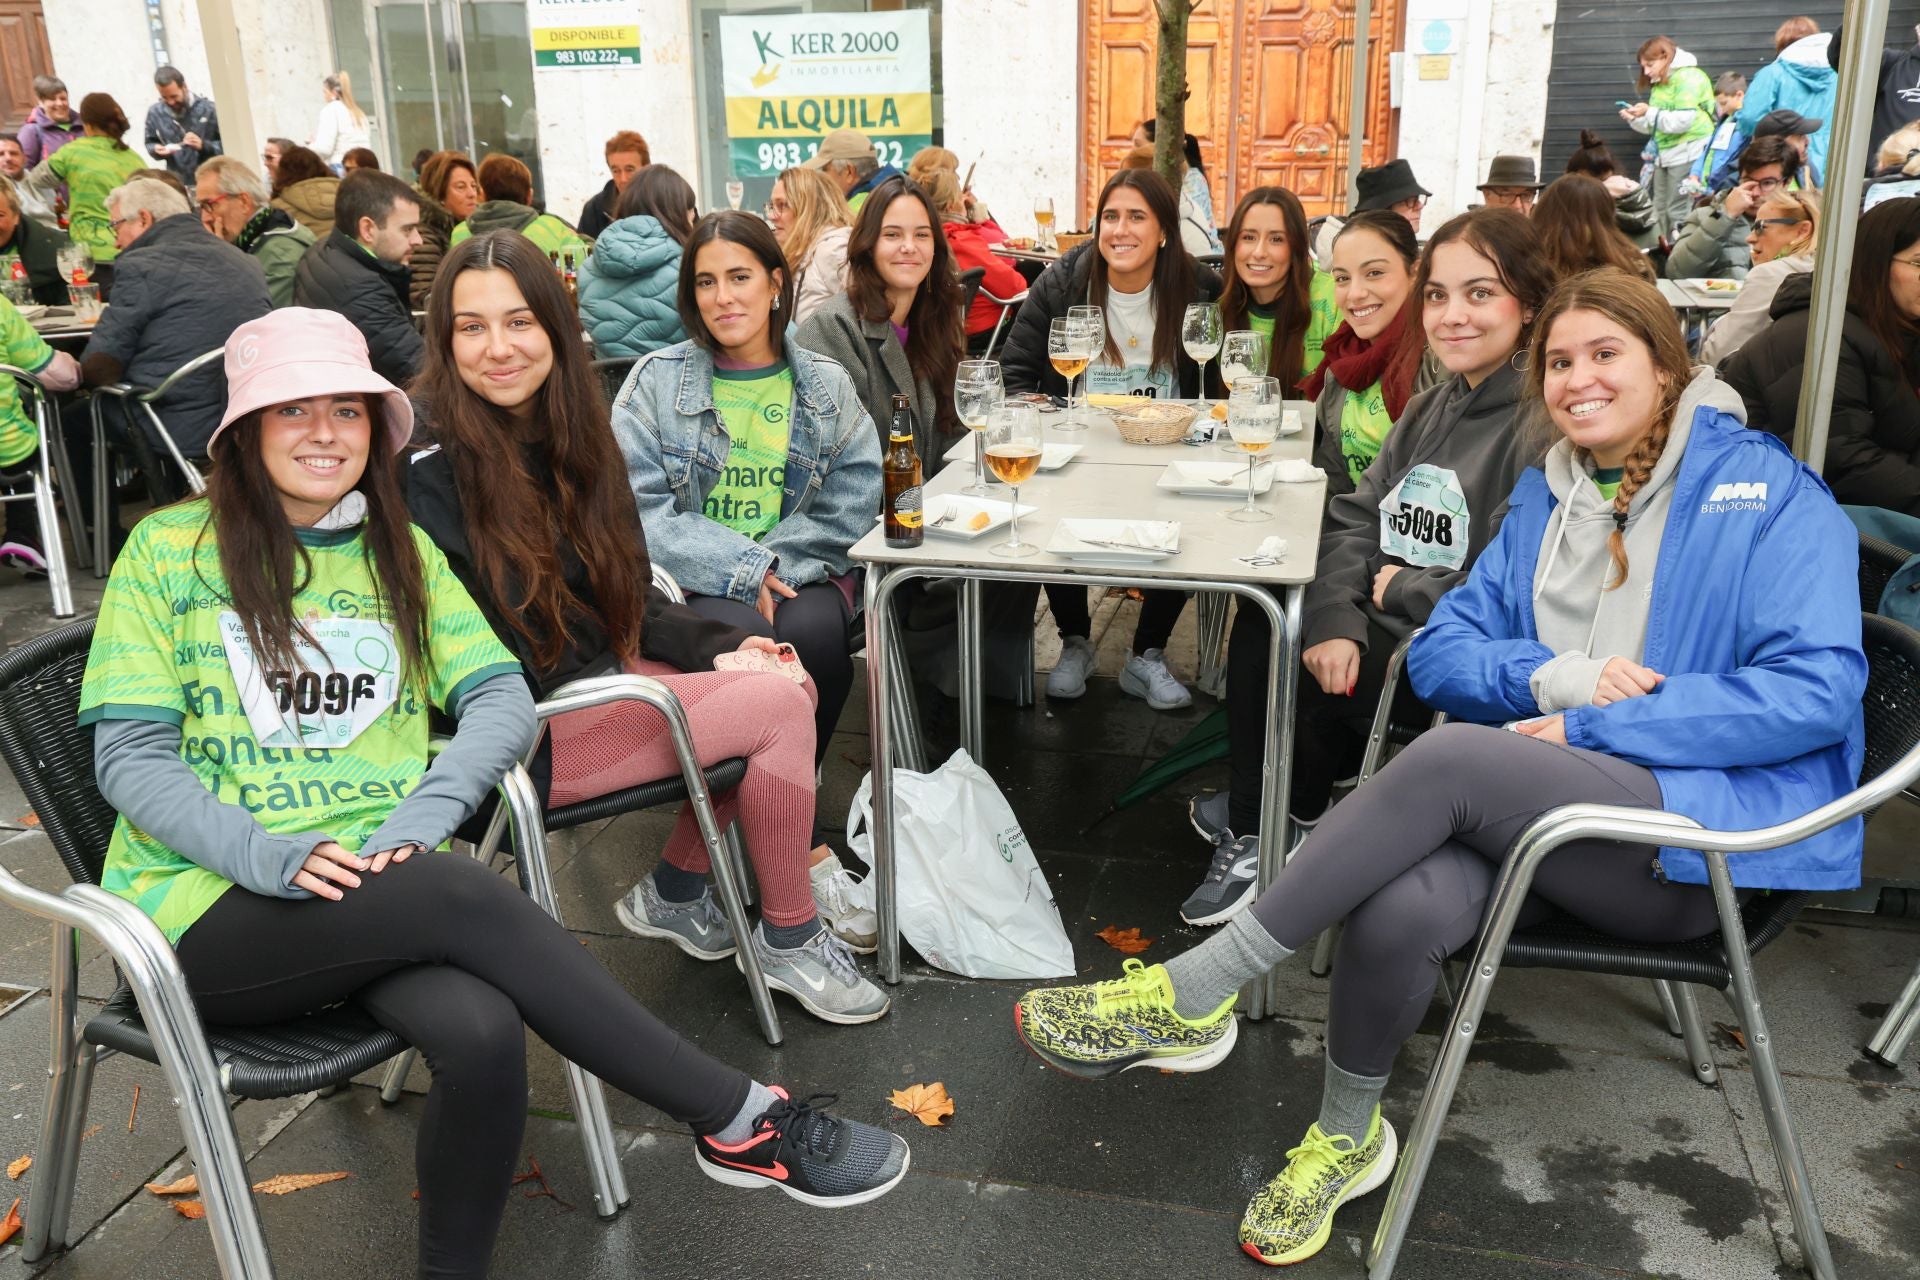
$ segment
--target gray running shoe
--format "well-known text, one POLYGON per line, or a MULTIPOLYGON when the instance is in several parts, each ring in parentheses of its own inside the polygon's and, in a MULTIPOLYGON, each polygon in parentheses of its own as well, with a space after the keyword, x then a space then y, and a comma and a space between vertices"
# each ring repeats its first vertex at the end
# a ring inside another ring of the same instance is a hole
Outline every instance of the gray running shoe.
POLYGON ((1223 791, 1194 795, 1189 802, 1189 812, 1190 822, 1196 832, 1209 844, 1213 844, 1221 832, 1227 830, 1229 822, 1230 794, 1223 791))
POLYGON ((1225 923, 1253 901, 1258 872, 1259 839, 1253 835, 1236 838, 1230 830, 1221 830, 1215 841, 1215 853, 1206 878, 1180 908, 1181 918, 1189 924, 1207 926, 1225 923))
MULTIPOLYGON (((891 998, 860 974, 848 945, 823 926, 811 941, 795 949, 776 949, 767 941, 762 924, 754 926, 749 938, 769 987, 793 996, 812 1014, 831 1023, 850 1025, 874 1021, 887 1014, 891 998)), ((743 967, 736 956, 736 967, 743 967)))
POLYGON ((615 906, 616 915, 623 926, 638 936, 668 940, 688 955, 703 961, 718 961, 734 955, 737 947, 729 925, 710 889, 705 889, 699 899, 684 903, 669 903, 659 896, 650 873, 637 882, 615 906))

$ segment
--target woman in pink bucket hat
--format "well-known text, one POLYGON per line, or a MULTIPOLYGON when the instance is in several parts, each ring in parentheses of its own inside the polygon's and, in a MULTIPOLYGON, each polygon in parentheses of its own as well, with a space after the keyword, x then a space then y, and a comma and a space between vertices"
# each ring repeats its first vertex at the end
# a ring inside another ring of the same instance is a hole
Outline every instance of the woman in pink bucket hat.
POLYGON ((112 572, 85 675, 79 721, 93 726, 99 790, 119 812, 101 882, 145 911, 173 943, 202 1017, 212 1024, 267 1024, 348 1000, 422 1050, 435 1075, 418 1135, 421 1275, 484 1277, 520 1150, 526 1110, 525 1027, 590 1072, 691 1127, 702 1167, 734 1186, 776 1185, 806 1202, 833 1206, 877 1198, 904 1177, 908 1150, 896 1135, 825 1114, 704 1055, 649 1013, 557 922, 505 880, 469 858, 435 854, 534 740, 533 705, 519 668, 431 541, 408 521, 395 466, 414 418, 405 394, 372 371, 361 335, 336 313, 289 307, 240 327, 225 345, 230 405, 208 447, 213 463, 207 494, 153 513, 136 527, 112 572), (455 716, 459 730, 428 770, 428 708, 455 716))

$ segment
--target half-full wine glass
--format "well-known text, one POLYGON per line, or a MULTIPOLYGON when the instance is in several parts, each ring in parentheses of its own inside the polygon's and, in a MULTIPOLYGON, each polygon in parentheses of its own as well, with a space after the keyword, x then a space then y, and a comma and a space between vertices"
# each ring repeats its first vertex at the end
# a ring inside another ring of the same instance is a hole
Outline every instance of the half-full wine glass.
POLYGON ((1220 353, 1222 342, 1222 325, 1217 307, 1211 303, 1202 302, 1188 305, 1184 313, 1182 327, 1182 342, 1187 355, 1199 365, 1198 399, 1205 404, 1205 370, 1208 363, 1220 353))
POLYGON ((974 484, 960 492, 977 497, 987 497, 990 493, 985 477, 983 432, 993 413, 1005 401, 1001 364, 991 360, 966 360, 959 363, 954 390, 956 411, 962 423, 974 434, 976 466, 974 484))
POLYGON ((1246 506, 1228 513, 1226 518, 1238 522, 1265 522, 1273 517, 1255 506, 1255 463, 1257 455, 1267 450, 1277 438, 1281 414, 1280 387, 1277 379, 1263 375, 1242 378, 1230 383, 1228 401, 1228 427, 1232 443, 1248 455, 1248 486, 1246 506))
MULTIPOLYGON (((1223 387, 1230 392, 1235 383, 1249 377, 1266 376, 1269 368, 1270 344, 1267 335, 1255 330, 1239 330, 1225 333, 1220 352, 1220 369, 1223 387)), ((1230 436, 1222 436, 1220 442, 1223 449, 1231 451, 1236 447, 1230 436)))
POLYGON ((1048 358, 1055 372, 1065 379, 1068 387, 1067 410, 1058 428, 1063 431, 1080 430, 1084 425, 1076 420, 1073 411, 1073 385, 1087 367, 1090 355, 1084 334, 1084 323, 1067 316, 1056 316, 1049 321, 1048 358))
POLYGON ((1037 409, 1030 402, 1004 402, 992 415, 986 431, 986 461, 995 476, 1011 488, 1010 536, 1007 542, 990 548, 993 554, 1005 557, 1020 558, 1036 554, 1037 546, 1020 541, 1018 526, 1019 487, 1037 472, 1043 449, 1037 409))

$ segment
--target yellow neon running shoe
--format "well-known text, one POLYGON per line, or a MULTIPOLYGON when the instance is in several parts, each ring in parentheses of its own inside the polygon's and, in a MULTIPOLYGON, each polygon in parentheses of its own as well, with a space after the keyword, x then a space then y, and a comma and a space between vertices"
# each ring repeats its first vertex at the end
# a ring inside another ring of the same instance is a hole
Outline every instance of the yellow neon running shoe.
POLYGON ((1375 1106, 1364 1142, 1356 1144, 1347 1135, 1328 1137, 1316 1123, 1310 1126, 1302 1143, 1288 1152, 1288 1165, 1250 1203, 1238 1232, 1245 1253, 1268 1265, 1281 1266, 1301 1262, 1323 1250, 1330 1236, 1332 1217, 1339 1206, 1382 1185, 1392 1173, 1397 1152, 1396 1133, 1375 1106))
POLYGON ((1029 1048, 1045 1062, 1069 1074, 1085 1078, 1103 1078, 1140 1065, 1180 1072, 1204 1071, 1224 1060, 1238 1039, 1233 996, 1203 1018, 1189 1021, 1175 1013, 1173 989, 1164 967, 1130 959, 1124 962, 1122 978, 1094 984, 1029 991, 1015 1006, 1016 1029, 1029 1048))

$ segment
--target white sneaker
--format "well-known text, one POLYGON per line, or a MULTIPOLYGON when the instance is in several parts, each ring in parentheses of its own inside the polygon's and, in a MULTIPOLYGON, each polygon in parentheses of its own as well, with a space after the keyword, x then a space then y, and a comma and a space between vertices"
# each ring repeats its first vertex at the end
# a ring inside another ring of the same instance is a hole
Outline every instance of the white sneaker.
POLYGON ((1130 657, 1119 678, 1120 689, 1127 694, 1142 698, 1155 710, 1170 710, 1189 706, 1192 700, 1191 693, 1173 674, 1167 665, 1162 649, 1149 649, 1144 653, 1130 657))
POLYGON ((844 867, 837 856, 830 856, 810 868, 811 890, 818 914, 829 930, 859 954, 873 954, 877 949, 878 920, 873 901, 873 889, 864 877, 856 877, 844 867))
MULTIPOLYGON (((890 1006, 890 996, 860 973, 849 948, 825 927, 803 946, 792 949, 775 949, 766 941, 764 922, 753 927, 749 938, 769 988, 790 994, 811 1013, 825 1021, 848 1026, 874 1021, 885 1015, 890 1006)), ((736 967, 741 967, 740 957, 735 956, 736 967)))
POLYGON ((1095 666, 1095 651, 1088 637, 1064 637, 1059 659, 1048 677, 1046 690, 1048 698, 1071 699, 1081 697, 1086 692, 1086 683, 1095 666))

